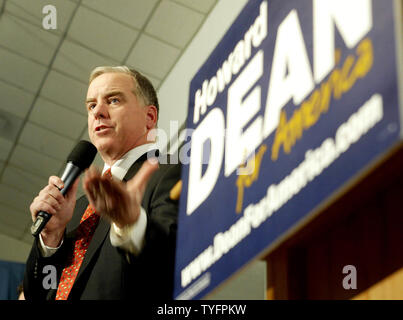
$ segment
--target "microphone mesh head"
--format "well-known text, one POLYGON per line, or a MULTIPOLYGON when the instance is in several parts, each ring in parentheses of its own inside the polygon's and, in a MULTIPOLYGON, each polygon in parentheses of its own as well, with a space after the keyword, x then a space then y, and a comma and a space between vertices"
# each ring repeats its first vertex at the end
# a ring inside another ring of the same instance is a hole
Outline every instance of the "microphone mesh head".
POLYGON ((91 143, 87 141, 83 140, 82 140, 78 142, 78 143, 74 148, 69 155, 67 159, 67 162, 71 162, 76 166, 83 170, 87 169, 90 166, 94 159, 96 155, 97 151, 96 147, 91 143))

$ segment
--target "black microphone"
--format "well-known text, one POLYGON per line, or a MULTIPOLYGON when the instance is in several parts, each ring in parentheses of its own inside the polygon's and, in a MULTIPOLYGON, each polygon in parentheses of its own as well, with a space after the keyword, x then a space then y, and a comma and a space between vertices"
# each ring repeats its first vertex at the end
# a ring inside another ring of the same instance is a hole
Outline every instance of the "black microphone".
MULTIPOLYGON (((79 175, 86 169, 90 166, 94 159, 96 155, 97 151, 96 147, 91 143, 85 140, 81 140, 70 153, 67 159, 67 164, 63 174, 61 178, 64 184, 64 188, 60 190, 63 196, 67 193, 69 189, 79 175)), ((38 236, 44 227, 51 217, 51 214, 43 211, 40 211, 37 216, 35 221, 31 227, 31 234, 36 237, 38 236)))

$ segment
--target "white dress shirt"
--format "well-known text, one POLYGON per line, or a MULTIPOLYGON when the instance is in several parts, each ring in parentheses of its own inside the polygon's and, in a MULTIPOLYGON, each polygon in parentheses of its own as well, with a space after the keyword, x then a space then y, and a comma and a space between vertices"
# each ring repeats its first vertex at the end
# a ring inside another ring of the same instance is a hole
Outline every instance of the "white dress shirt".
MULTIPOLYGON (((110 233, 110 240, 113 246, 122 248, 124 250, 137 256, 141 251, 144 245, 145 234, 147 223, 147 216, 145 211, 141 206, 141 210, 139 218, 134 224, 126 226, 122 228, 117 227, 114 223, 112 223, 110 233)), ((111 173, 114 178, 122 181, 129 169, 137 159, 145 153, 149 151, 157 149, 156 144, 151 143, 139 146, 126 153, 122 158, 117 161, 111 167, 105 163, 102 173, 111 168, 111 173)), ((44 257, 48 257, 54 254, 59 249, 63 242, 56 248, 46 246, 43 241, 41 235, 39 236, 40 250, 44 257)))

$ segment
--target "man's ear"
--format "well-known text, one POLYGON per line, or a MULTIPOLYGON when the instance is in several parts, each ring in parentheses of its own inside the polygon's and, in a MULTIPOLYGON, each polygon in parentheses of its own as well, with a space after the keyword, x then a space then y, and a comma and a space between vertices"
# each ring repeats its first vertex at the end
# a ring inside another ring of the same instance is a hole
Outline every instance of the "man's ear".
POLYGON ((146 121, 147 129, 149 130, 155 128, 156 128, 157 124, 158 117, 158 113, 157 108, 153 105, 149 105, 145 107, 147 108, 146 112, 146 121))

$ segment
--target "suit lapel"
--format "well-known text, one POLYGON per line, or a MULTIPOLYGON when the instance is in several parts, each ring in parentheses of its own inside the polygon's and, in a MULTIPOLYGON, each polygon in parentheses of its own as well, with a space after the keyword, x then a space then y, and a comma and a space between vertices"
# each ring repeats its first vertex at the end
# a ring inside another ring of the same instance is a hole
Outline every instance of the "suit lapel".
POLYGON ((135 161, 135 162, 130 168, 124 178, 123 181, 127 181, 126 182, 132 178, 139 170, 144 162, 149 158, 154 157, 158 157, 159 155, 159 150, 152 150, 144 154, 139 158, 135 161))

